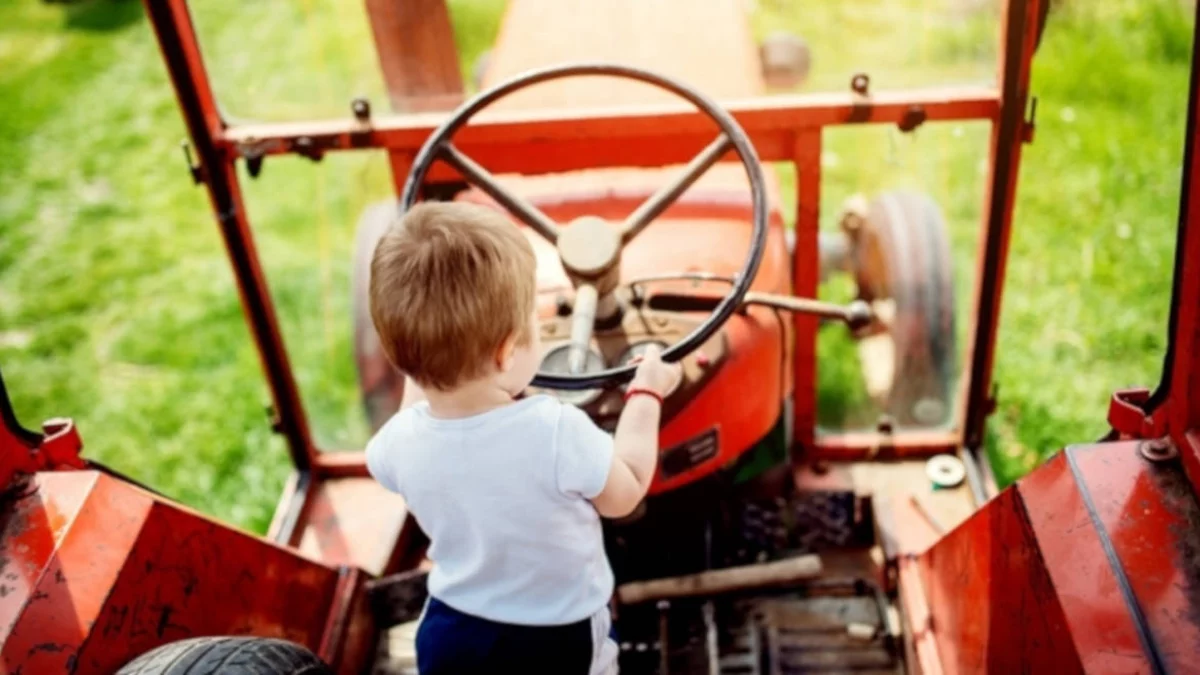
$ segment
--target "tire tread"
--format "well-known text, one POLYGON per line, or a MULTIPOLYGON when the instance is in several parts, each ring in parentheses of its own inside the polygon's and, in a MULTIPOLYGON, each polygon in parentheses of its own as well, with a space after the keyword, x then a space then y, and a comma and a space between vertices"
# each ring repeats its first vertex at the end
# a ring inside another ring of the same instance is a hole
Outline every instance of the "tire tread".
POLYGON ((249 637, 202 637, 183 640, 160 646, 138 657, 117 671, 118 675, 216 675, 220 673, 234 673, 248 675, 329 675, 332 671, 313 653, 301 645, 281 639, 249 637))

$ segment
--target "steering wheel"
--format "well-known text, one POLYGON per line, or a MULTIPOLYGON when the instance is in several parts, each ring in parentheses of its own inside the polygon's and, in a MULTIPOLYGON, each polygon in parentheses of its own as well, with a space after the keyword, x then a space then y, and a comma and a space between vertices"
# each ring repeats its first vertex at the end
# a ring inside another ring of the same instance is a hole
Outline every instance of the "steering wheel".
POLYGON ((736 151, 749 179, 752 198, 752 236, 746 259, 731 288, 706 319, 690 333, 663 352, 664 361, 678 361, 708 340, 737 310, 756 275, 765 247, 767 232, 767 206, 762 169, 751 141, 733 117, 708 97, 675 80, 640 69, 612 64, 575 64, 530 71, 484 91, 462 104, 428 139, 417 154, 403 190, 399 207, 402 214, 416 203, 419 189, 433 163, 440 159, 551 243, 556 243, 562 264, 577 291, 572 317, 570 366, 567 373, 538 372, 532 383, 538 387, 567 390, 594 389, 629 380, 636 369, 635 363, 588 373, 582 371, 598 308, 615 306, 610 295, 619 283, 620 251, 730 149, 736 151), (540 210, 500 184, 494 176, 456 148, 452 142, 453 135, 483 109, 499 99, 527 87, 547 81, 580 76, 609 76, 639 81, 670 91, 692 103, 714 121, 721 133, 686 165, 682 173, 647 199, 617 229, 597 217, 585 216, 562 228, 540 210))

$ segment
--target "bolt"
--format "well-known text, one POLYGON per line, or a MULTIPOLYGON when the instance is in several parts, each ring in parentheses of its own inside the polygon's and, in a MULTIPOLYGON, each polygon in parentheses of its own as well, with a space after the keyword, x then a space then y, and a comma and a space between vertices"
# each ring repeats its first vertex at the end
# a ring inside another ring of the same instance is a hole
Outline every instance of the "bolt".
POLYGON ((860 95, 865 95, 869 94, 870 77, 865 73, 856 73, 851 80, 851 90, 860 95))
POLYGON ((912 131, 925 122, 927 118, 927 114, 924 108, 918 105, 912 105, 907 110, 898 125, 899 130, 906 133, 912 131))
POLYGON ((371 113, 371 109, 370 102, 364 97, 357 97, 352 101, 351 108, 353 115, 358 121, 363 122, 369 120, 371 113))
POLYGON ((1169 438, 1163 438, 1161 439, 1154 439, 1142 442, 1139 446, 1139 452, 1146 459, 1153 462, 1161 462, 1171 460, 1179 456, 1176 448, 1169 438))
POLYGON ((570 317, 572 313, 572 306, 568 298, 562 294, 555 297, 556 313, 558 317, 570 317))
POLYGON ((846 322, 849 328, 854 331, 864 328, 871 324, 874 319, 874 313, 870 305, 862 300, 853 300, 846 308, 846 322))
POLYGON ((322 151, 316 147, 314 140, 310 137, 304 136, 294 140, 293 150, 298 154, 314 161, 319 161, 322 156, 322 151))
POLYGON ((867 219, 870 208, 867 198, 861 194, 855 194, 848 198, 843 204, 839 223, 842 230, 849 236, 853 238, 860 232, 867 219))

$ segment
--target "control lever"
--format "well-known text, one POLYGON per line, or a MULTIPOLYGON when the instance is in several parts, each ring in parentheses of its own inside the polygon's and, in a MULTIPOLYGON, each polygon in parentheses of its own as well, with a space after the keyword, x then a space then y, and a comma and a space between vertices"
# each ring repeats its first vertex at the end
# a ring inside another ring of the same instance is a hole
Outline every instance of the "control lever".
MULTIPOLYGON (((874 320, 874 313, 869 304, 861 300, 855 300, 845 305, 806 298, 752 291, 745 294, 741 306, 761 305, 785 311, 809 314, 824 318, 844 322, 852 331, 866 326, 874 320)), ((719 297, 689 294, 669 293, 657 293, 649 298, 648 306, 653 309, 669 311, 712 311, 720 301, 719 297)))
POLYGON ((866 326, 874 320, 874 314, 870 305, 862 300, 856 300, 844 305, 811 299, 752 291, 744 295, 743 305, 757 304, 787 311, 809 314, 824 318, 842 321, 853 331, 866 326))

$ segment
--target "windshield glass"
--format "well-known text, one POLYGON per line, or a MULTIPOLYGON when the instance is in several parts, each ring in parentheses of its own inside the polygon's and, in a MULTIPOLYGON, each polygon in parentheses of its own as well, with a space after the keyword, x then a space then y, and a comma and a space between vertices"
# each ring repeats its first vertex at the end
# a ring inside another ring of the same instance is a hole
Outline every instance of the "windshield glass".
MULTIPOLYGON (((901 428, 953 428, 968 342, 988 152, 988 123, 927 123, 906 134, 891 124, 826 128, 821 157, 821 300, 870 302, 879 320, 857 333, 831 323, 817 335, 818 424, 824 432, 871 429, 887 422, 901 428)), ((627 16, 605 5, 560 2, 451 0, 447 5, 462 81, 468 92, 530 68, 570 61, 615 59, 671 75, 717 98, 740 99, 778 92, 846 91, 855 73, 868 73, 872 90, 994 82, 999 3, 976 0, 931 3, 908 0, 809 3, 802 12, 788 2, 706 2, 676 25, 660 12, 671 3, 626 2, 627 16), (800 84, 779 75, 788 75, 805 74, 800 84), (540 27, 563 26, 551 35, 540 27)), ((356 320, 360 340, 371 333, 369 320, 354 300, 356 240, 371 208, 387 208, 395 189, 385 150, 329 154, 318 163, 294 157, 270 158, 258 179, 242 174, 246 201, 289 353, 316 442, 324 450, 360 449, 397 392, 372 392, 381 375, 356 362, 356 320)), ((385 111, 388 99, 367 7, 382 3, 338 3, 331 0, 265 0, 247 5, 199 2, 191 6, 210 76, 225 114, 232 119, 289 120, 349 116, 351 99, 363 95, 385 111), (290 41, 291 50, 252 50, 257 41, 290 41)), ((595 78, 540 85, 499 103, 503 107, 523 109, 612 106, 617 101, 643 104, 671 99, 644 85, 615 82, 601 84, 595 78)), ((780 213, 789 226, 794 222, 794 171, 788 163, 770 166, 779 179, 780 213)))
MULTIPOLYGON (((392 25, 402 34, 423 33, 426 39, 396 43, 427 67, 414 70, 415 88, 454 78, 441 70, 441 53, 457 63, 462 87, 469 93, 529 69, 575 61, 609 61, 646 68, 678 78, 723 101, 765 94, 848 91, 855 74, 868 74, 873 91, 960 85, 993 85, 996 79, 999 0, 861 0, 853 2, 697 2, 681 17, 671 3, 628 0, 588 3, 535 0, 446 0, 451 35, 438 38, 441 0, 410 1, 405 4, 423 20, 392 25)), ((190 7, 208 73, 224 115, 231 120, 286 121, 347 116, 353 99, 366 96, 379 112, 389 109, 389 99, 368 7, 388 7, 384 2, 337 2, 333 0, 260 0, 250 3, 192 2, 190 7), (287 49, 254 49, 258 44, 287 44, 287 49)), ((611 105, 600 89, 580 87, 577 106, 611 105)))
POLYGON ((908 134, 889 126, 830 128, 824 132, 822 160, 821 236, 822 270, 821 299, 841 302, 862 299, 874 308, 876 323, 857 332, 830 325, 818 333, 818 423, 823 430, 866 429, 889 423, 898 428, 937 428, 953 426, 970 334, 985 185, 990 125, 985 122, 927 124, 908 134))
MULTIPOLYGON (((189 6, 207 71, 223 115, 230 121, 289 121, 346 117, 355 98, 366 97, 379 113, 388 111, 389 99, 367 7, 393 5, 425 6, 430 2, 340 2, 333 0, 258 0, 248 3, 190 2, 189 6), (254 49, 257 45, 288 45, 284 48, 254 49)), ((454 33, 449 50, 457 48, 462 80, 470 85, 471 67, 494 38, 504 4, 501 0, 451 0, 446 3, 454 33)), ((423 30, 423 26, 402 29, 404 33, 423 30)), ((406 47, 410 43, 398 39, 397 43, 406 47)))

